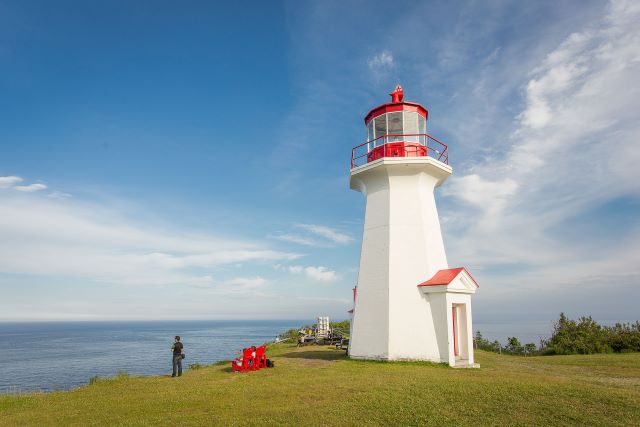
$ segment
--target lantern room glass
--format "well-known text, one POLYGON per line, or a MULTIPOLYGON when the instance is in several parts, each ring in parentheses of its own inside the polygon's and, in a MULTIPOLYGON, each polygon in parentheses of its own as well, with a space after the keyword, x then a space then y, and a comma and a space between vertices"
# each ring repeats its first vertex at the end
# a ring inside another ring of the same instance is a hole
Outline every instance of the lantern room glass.
POLYGON ((416 133, 420 134, 419 139, 420 144, 424 145, 425 146, 427 145, 426 136, 425 136, 427 132, 426 129, 426 120, 423 116, 418 114, 418 132, 416 133))
POLYGON ((402 134, 403 134, 403 112, 392 112, 387 114, 387 122, 388 130, 387 134, 389 135, 387 142, 394 142, 403 140, 402 134))
POLYGON ((384 115, 379 116, 374 119, 374 138, 377 140, 374 142, 374 146, 383 145, 386 141, 384 140, 386 134, 387 136, 387 131, 386 114, 382 114, 384 115))
POLYGON ((416 112, 406 111, 399 112, 392 112, 383 114, 371 120, 367 125, 367 139, 370 143, 368 149, 370 150, 385 143, 401 141, 407 142, 418 143, 422 145, 426 145, 426 118, 416 112))
POLYGON ((418 137, 416 134, 421 133, 418 130, 418 117, 419 115, 415 112, 408 112, 404 111, 403 114, 404 123, 403 130, 403 134, 407 136, 404 137, 404 141, 409 142, 418 143, 418 137))

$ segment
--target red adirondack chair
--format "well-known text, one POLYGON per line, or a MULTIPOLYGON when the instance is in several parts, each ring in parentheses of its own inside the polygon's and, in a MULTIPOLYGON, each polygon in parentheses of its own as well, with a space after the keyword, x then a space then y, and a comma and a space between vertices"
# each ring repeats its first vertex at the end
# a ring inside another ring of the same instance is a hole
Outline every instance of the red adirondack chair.
POLYGON ((266 357, 265 353, 266 349, 266 346, 261 346, 256 349, 256 355, 255 360, 252 366, 252 370, 258 370, 258 369, 266 367, 266 357))
POLYGON ((243 350, 242 359, 240 360, 235 360, 231 362, 232 366, 232 372, 246 372, 252 368, 252 365, 256 365, 252 355, 253 349, 251 348, 246 348, 243 350))

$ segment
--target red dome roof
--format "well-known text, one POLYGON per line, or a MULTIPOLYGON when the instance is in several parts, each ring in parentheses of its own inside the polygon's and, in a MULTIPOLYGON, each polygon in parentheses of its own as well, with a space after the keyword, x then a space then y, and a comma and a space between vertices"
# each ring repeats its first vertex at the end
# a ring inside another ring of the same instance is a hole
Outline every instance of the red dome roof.
POLYGON ((389 112, 408 111, 416 112, 427 119, 428 117, 428 110, 420 104, 412 102, 403 102, 404 93, 401 86, 397 85, 394 91, 389 95, 393 98, 391 102, 379 106, 371 110, 366 116, 364 120, 367 125, 373 118, 389 112))

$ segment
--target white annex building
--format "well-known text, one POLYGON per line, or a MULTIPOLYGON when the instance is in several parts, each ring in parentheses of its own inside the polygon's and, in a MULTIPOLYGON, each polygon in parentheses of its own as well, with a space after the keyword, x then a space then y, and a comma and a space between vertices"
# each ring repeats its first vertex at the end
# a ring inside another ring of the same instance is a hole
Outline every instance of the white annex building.
POLYGON ((465 268, 449 268, 446 257, 433 190, 442 184, 452 174, 446 145, 427 134, 428 110, 420 104, 403 101, 403 89, 398 85, 391 95, 393 101, 371 110, 365 118, 368 135, 367 141, 352 150, 350 187, 366 197, 366 209, 358 281, 354 294, 349 355, 353 358, 385 360, 423 360, 446 363, 455 367, 475 367, 473 353, 471 297, 479 286, 465 268))

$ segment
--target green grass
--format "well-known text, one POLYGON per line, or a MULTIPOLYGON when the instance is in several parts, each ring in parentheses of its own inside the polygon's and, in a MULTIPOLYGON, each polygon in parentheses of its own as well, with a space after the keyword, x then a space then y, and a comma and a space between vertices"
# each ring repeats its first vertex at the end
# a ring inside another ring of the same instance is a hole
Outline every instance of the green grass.
POLYGON ((181 378, 119 376, 112 379, 99 379, 92 384, 73 391, 0 397, 0 425, 9 425, 341 425, 640 425, 640 354, 523 357, 502 355, 478 351, 475 356, 483 369, 452 369, 442 365, 425 363, 387 363, 347 360, 343 352, 325 347, 299 347, 280 345, 268 349, 268 356, 275 360, 276 367, 246 374, 231 374, 228 362, 186 372, 181 378))

